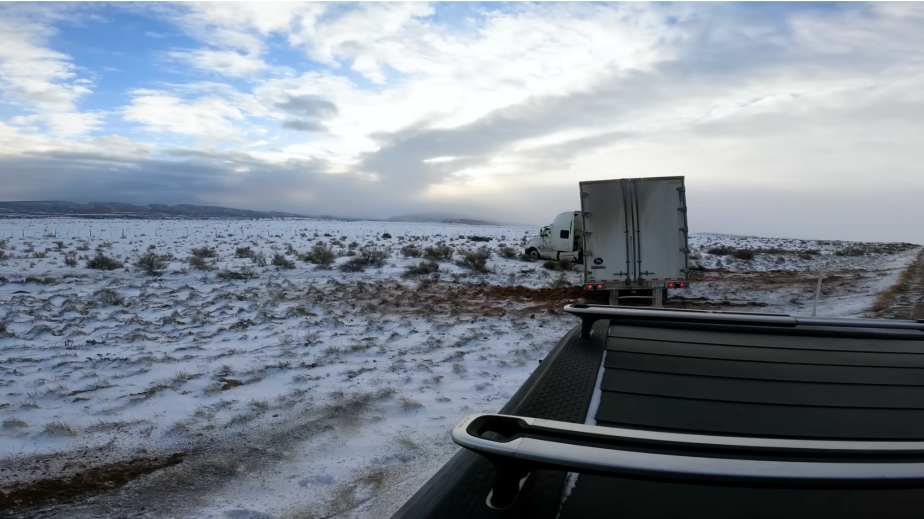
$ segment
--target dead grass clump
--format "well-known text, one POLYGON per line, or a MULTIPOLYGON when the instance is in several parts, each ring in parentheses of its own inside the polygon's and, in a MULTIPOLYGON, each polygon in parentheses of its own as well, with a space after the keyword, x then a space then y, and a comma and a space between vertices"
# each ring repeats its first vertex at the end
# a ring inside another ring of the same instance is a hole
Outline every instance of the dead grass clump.
POLYGON ((248 246, 244 247, 239 247, 235 249, 235 257, 240 258, 250 258, 254 255, 254 251, 248 246))
POLYGON ((400 398, 400 402, 402 409, 407 410, 422 408, 425 406, 423 404, 415 400, 405 397, 400 398))
POLYGON ((15 418, 8 418, 3 420, 3 428, 18 428, 27 427, 28 423, 22 420, 15 418))
POLYGON ((106 305, 117 306, 121 306, 125 304, 124 298, 115 291, 108 288, 104 288, 99 290, 94 294, 98 301, 106 305))
POLYGON ((396 388, 389 386, 381 388, 377 391, 376 396, 377 398, 382 399, 389 398, 393 396, 398 392, 396 388))
POLYGON ((406 432, 402 431, 392 436, 392 441, 396 444, 405 449, 410 450, 417 450, 421 448, 418 442, 417 442, 406 432))
POLYGON ((730 255, 735 251, 735 247, 726 246, 722 246, 714 247, 707 249, 707 253, 712 255, 723 256, 730 255))
POLYGON ((77 431, 66 423, 58 421, 53 421, 45 424, 43 428, 43 433, 45 434, 59 436, 77 436, 77 431))
POLYGON ((51 277, 40 278, 38 277, 29 276, 25 278, 25 283, 34 283, 48 285, 55 285, 57 282, 55 278, 51 277))

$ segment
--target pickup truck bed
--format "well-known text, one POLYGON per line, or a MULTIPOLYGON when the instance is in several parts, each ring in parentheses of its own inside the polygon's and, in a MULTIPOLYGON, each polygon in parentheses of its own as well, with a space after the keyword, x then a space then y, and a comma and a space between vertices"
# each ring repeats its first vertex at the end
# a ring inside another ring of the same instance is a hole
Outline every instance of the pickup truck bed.
POLYGON ((577 306, 565 308, 586 321, 566 335, 499 414, 466 418, 452 434, 466 448, 459 452, 393 516, 397 519, 428 518, 751 517, 920 517, 924 506, 924 324, 908 321, 809 321, 806 325, 786 316, 716 314, 577 306), (494 500, 489 504, 491 492, 516 496, 511 506, 494 500), (569 424, 596 425, 584 429, 569 424))

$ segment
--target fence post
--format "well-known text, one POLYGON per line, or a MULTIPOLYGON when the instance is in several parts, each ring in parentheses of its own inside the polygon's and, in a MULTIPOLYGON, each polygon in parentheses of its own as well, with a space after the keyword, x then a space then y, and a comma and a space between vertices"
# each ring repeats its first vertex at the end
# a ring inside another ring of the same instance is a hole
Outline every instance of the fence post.
POLYGON ((818 277, 813 307, 812 316, 816 316, 817 305, 820 297, 820 293, 825 266, 825 264, 821 264, 820 268, 819 266, 818 277))

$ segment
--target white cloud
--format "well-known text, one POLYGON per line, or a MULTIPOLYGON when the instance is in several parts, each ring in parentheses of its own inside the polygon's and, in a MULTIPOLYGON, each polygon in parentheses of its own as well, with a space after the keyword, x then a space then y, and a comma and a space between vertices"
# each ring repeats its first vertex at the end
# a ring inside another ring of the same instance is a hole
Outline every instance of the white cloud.
POLYGON ((53 23, 66 15, 66 7, 57 12, 40 5, 26 5, 0 10, 0 32, 3 36, 0 46, 0 89, 3 101, 30 115, 20 119, 26 125, 38 123, 44 124, 51 133, 62 136, 77 136, 91 130, 99 124, 99 118, 96 114, 80 112, 75 105, 80 98, 92 92, 93 81, 79 77, 68 55, 48 48, 48 39, 56 32, 53 23))
POLYGON ((244 119, 244 115, 240 109, 219 96, 206 96, 190 101, 157 91, 147 90, 135 90, 131 104, 123 109, 124 119, 131 121, 141 123, 150 131, 159 132, 168 132, 198 137, 206 141, 221 140, 240 140, 245 132, 234 123, 244 119))
POLYGON ((219 73, 223 75, 234 76, 246 76, 267 69, 267 65, 260 59, 250 55, 242 55, 235 51, 221 51, 202 49, 189 51, 172 51, 167 54, 172 59, 183 61, 194 67, 219 73))

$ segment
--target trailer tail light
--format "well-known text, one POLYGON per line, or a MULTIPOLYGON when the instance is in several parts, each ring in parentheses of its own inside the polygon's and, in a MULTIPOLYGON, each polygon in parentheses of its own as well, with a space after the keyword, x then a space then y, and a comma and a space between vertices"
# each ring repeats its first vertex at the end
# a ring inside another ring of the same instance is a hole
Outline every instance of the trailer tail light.
POLYGON ((678 282, 678 286, 681 288, 685 288, 685 283, 681 283, 683 282, 679 283, 678 282))
POLYGON ((590 284, 586 286, 588 290, 592 290, 594 289, 594 285, 590 284))
POLYGON ((668 286, 670 288, 674 288, 675 286, 675 284, 673 283, 669 283, 668 286))
POLYGON ((599 284, 595 286, 597 287, 595 288, 599 289, 603 289, 603 285, 601 284, 599 284))

